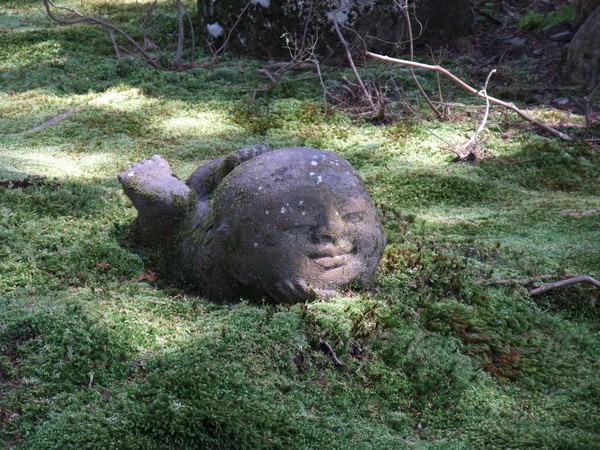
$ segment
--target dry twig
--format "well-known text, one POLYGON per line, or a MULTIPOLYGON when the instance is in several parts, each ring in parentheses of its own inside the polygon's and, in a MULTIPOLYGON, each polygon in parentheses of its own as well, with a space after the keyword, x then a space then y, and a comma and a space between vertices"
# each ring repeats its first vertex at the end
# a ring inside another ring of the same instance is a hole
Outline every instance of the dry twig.
POLYGON ((357 70, 357 69, 350 51, 348 43, 341 32, 338 22, 337 18, 337 14, 335 11, 331 16, 333 21, 334 27, 340 41, 343 47, 348 61, 363 94, 372 109, 375 110, 376 106, 374 101, 370 93, 363 82, 361 77, 357 70))
MULTIPOLYGON (((407 28, 410 59, 412 62, 414 59, 414 46, 413 41, 414 41, 411 22, 408 7, 408 0, 403 0, 403 2, 397 0, 395 3, 402 12, 404 16, 407 28)), ((421 94, 432 110, 438 118, 438 119, 443 120, 444 116, 437 108, 431 100, 419 82, 414 71, 414 67, 409 67, 411 76, 421 94)))
POLYGON ((591 102, 594 97, 600 88, 600 83, 598 83, 590 92, 588 95, 584 97, 585 107, 586 129, 583 137, 584 141, 588 139, 592 124, 591 113, 591 102))
MULTIPOLYGON (((72 25, 80 23, 87 23, 93 25, 100 25, 109 33, 116 33, 123 37, 142 57, 150 65, 158 69, 163 69, 160 63, 151 56, 139 43, 123 30, 115 25, 102 19, 85 15, 78 11, 71 8, 56 5, 52 0, 42 0, 47 14, 50 18, 58 23, 66 25, 72 25), (52 9, 65 11, 76 17, 69 18, 58 16, 52 9)), ((115 46, 116 42, 113 34, 111 40, 115 46)))
POLYGON ((549 290, 561 287, 581 283, 587 283, 591 284, 600 289, 600 281, 586 275, 587 276, 579 276, 566 279, 546 284, 537 288, 533 289, 528 292, 530 296, 533 296, 549 291, 549 290))
POLYGON ((321 339, 320 343, 323 349, 331 356, 333 361, 335 365, 342 367, 345 367, 346 365, 337 355, 329 343, 321 339))
POLYGON ((480 91, 483 95, 486 101, 486 106, 483 118, 479 126, 475 132, 467 142, 461 146, 461 149, 467 151, 467 155, 462 154, 462 152, 457 152, 460 159, 464 159, 469 156, 472 152, 469 151, 469 148, 473 143, 477 137, 481 132, 485 126, 489 115, 490 104, 489 97, 487 94, 487 89, 489 81, 491 77, 496 71, 494 68, 488 75, 485 82, 484 87, 482 91, 480 91))
POLYGON ((66 111, 60 114, 52 119, 41 124, 31 129, 22 132, 22 134, 30 134, 42 131, 43 130, 58 123, 83 109, 83 106, 77 106, 66 111))
MULTIPOLYGON (((484 93, 476 90, 454 75, 446 69, 438 65, 432 65, 394 58, 366 51, 367 56, 387 62, 391 62, 411 67, 416 67, 438 72, 449 78, 465 90, 480 97, 485 97, 484 93)), ((488 95, 489 102, 502 106, 511 110, 518 114, 523 119, 533 124, 539 128, 552 134, 566 141, 572 141, 571 137, 530 116, 513 104, 496 98, 488 95)))

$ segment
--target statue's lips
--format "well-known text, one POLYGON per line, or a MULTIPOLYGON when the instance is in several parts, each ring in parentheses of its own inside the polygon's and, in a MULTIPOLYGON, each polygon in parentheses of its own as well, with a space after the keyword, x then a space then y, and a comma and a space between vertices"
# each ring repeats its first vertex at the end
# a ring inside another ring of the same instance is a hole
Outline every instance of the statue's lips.
POLYGON ((346 265, 350 256, 351 250, 346 252, 346 249, 339 251, 333 251, 328 249, 328 250, 317 251, 308 255, 310 259, 314 261, 315 263, 328 270, 340 267, 346 265))
POLYGON ((332 269, 340 267, 346 264, 348 255, 346 253, 345 255, 331 256, 325 256, 316 257, 314 256, 310 258, 322 267, 326 269, 332 269))

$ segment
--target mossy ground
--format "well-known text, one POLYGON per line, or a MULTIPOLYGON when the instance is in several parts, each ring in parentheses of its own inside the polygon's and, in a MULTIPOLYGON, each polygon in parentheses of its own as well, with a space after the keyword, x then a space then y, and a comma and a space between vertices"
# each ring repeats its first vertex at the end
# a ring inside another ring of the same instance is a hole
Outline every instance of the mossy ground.
MULTIPOLYGON (((251 103, 252 90, 262 84, 253 74, 259 62, 223 58, 213 68, 161 73, 131 58, 115 59, 102 31, 83 26, 65 28, 53 25, 29 2, 8 1, 0 19, 0 91, 0 180, 22 180, 31 174, 44 176, 25 187, 0 187, 0 443, 5 448, 395 448, 597 448, 600 437, 600 320, 597 291, 581 285, 562 289, 531 299, 523 287, 488 284, 499 279, 519 279, 541 275, 588 274, 600 279, 600 155, 597 148, 540 136, 515 118, 494 110, 482 137, 486 158, 477 163, 454 163, 445 145, 400 108, 394 122, 378 125, 354 119, 343 111, 322 105, 316 81, 295 82, 251 103), (214 304, 185 291, 153 273, 154 261, 137 245, 130 226, 136 214, 116 181, 116 173, 131 163, 160 152, 183 179, 203 163, 250 144, 265 142, 275 147, 311 146, 338 151, 360 171, 382 216, 389 242, 379 275, 366 290, 308 304, 283 307, 244 302, 228 305, 214 304), (22 133, 78 105, 83 108, 63 121, 34 134, 22 133), (347 366, 335 366, 320 342, 325 339, 347 366)), ((449 122, 428 121, 427 126, 447 141, 460 144, 476 126, 480 115, 458 114, 449 122)), ((340 79, 340 69, 325 69, 330 80, 340 79)), ((113 18, 128 17, 127 9, 112 9, 113 18)), ((405 70, 395 68, 398 80, 410 80, 405 70)), ((435 87, 435 79, 422 72, 423 81, 435 87)))

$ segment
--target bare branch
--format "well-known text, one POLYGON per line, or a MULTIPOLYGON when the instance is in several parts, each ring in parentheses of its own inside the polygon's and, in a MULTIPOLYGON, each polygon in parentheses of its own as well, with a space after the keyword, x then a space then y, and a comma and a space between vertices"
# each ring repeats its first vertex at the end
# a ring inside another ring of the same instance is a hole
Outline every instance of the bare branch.
POLYGON ((591 102, 594 97, 600 88, 600 83, 598 83, 590 92, 587 96, 584 97, 585 107, 586 129, 583 138, 584 140, 588 139, 592 124, 591 113, 591 102))
POLYGON ((331 356, 333 361, 335 365, 342 367, 345 367, 346 365, 337 355, 329 343, 321 339, 320 343, 323 349, 331 356))
POLYGON ((164 68, 159 63, 146 52, 144 48, 129 35, 120 28, 111 23, 95 17, 85 15, 73 9, 62 6, 56 6, 52 0, 43 0, 43 2, 47 15, 53 20, 58 23, 66 25, 72 25, 80 23, 87 23, 93 25, 100 25, 106 29, 116 33, 123 37, 144 59, 147 63, 156 68, 160 69, 164 68), (75 18, 58 17, 52 10, 51 7, 68 12, 75 16, 75 18))
POLYGON ((552 289, 575 284, 580 283, 587 283, 591 284, 600 289, 600 281, 595 279, 590 276, 578 276, 558 281, 551 283, 546 284, 537 288, 533 289, 528 292, 530 296, 534 296, 548 291, 552 289))
POLYGON ((353 59, 347 42, 340 30, 336 14, 336 11, 331 15, 335 29, 335 30, 344 48, 347 59, 358 83, 365 97, 368 101, 370 106, 375 110, 376 106, 371 95, 368 90, 364 84, 360 75, 357 70, 353 59))
MULTIPOLYGON (((414 48, 412 28, 410 17, 408 9, 408 0, 404 0, 402 5, 400 1, 395 2, 402 12, 404 16, 407 28, 408 33, 408 37, 410 60, 413 61, 414 59, 414 48)), ((419 82, 414 71, 412 65, 409 69, 412 77, 419 91, 437 117, 441 120, 444 118, 442 113, 438 110, 429 97, 419 82)))
MULTIPOLYGON (((390 57, 366 51, 367 56, 387 62, 392 62, 403 65, 421 68, 428 70, 439 72, 449 78, 465 90, 477 96, 485 98, 484 93, 479 91, 465 83, 446 69, 438 65, 431 65, 400 59, 390 57)), ((488 95, 489 102, 496 104, 512 110, 525 120, 561 139, 567 141, 572 141, 572 138, 566 134, 549 126, 530 116, 513 104, 488 95)))
POLYGON ((181 64, 181 60, 183 55, 184 45, 184 37, 185 33, 184 18, 184 10, 183 5, 181 0, 175 0, 177 11, 178 35, 178 40, 176 54, 172 65, 176 68, 180 68, 181 64))
POLYGON ((22 134, 30 134, 42 131, 43 130, 58 123, 83 109, 83 106, 77 106, 66 111, 60 114, 52 119, 45 122, 31 129, 22 132, 22 134))
MULTIPOLYGON (((186 14, 188 18, 189 28, 190 26, 191 40, 191 57, 190 62, 191 66, 195 66, 195 55, 196 51, 195 46, 196 45, 195 40, 195 36, 193 23, 192 18, 187 9, 184 5, 183 7, 186 14)), ((182 1, 181 4, 183 5, 182 1)))
POLYGON ((488 118, 490 108, 490 104, 489 97, 487 94, 487 89, 489 81, 491 77, 496 71, 496 69, 492 69, 489 73, 486 79, 483 90, 479 91, 484 95, 486 102, 486 107, 484 115, 480 125, 473 135, 471 137, 462 147, 462 149, 468 151, 468 149, 472 144, 484 128, 488 118))
POLYGON ((228 31, 227 35, 222 45, 217 49, 213 51, 213 61, 215 61, 218 57, 227 47, 232 36, 234 31, 240 23, 243 16, 249 7, 250 5, 250 1, 246 3, 246 4, 239 14, 237 15, 236 20, 232 27, 228 31))

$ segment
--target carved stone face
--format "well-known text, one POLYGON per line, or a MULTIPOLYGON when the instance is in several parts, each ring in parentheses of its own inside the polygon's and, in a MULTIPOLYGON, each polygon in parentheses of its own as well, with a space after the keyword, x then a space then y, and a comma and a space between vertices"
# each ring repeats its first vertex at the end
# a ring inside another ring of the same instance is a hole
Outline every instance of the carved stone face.
POLYGON ((219 291, 219 281, 237 283, 242 294, 267 295, 280 302, 290 302, 309 298, 311 289, 335 291, 354 282, 365 283, 372 274, 380 261, 385 242, 379 218, 364 185, 355 169, 339 155, 321 150, 295 148, 272 151, 258 156, 240 165, 224 179, 213 202, 214 222, 209 254, 219 273, 211 290, 219 291))

